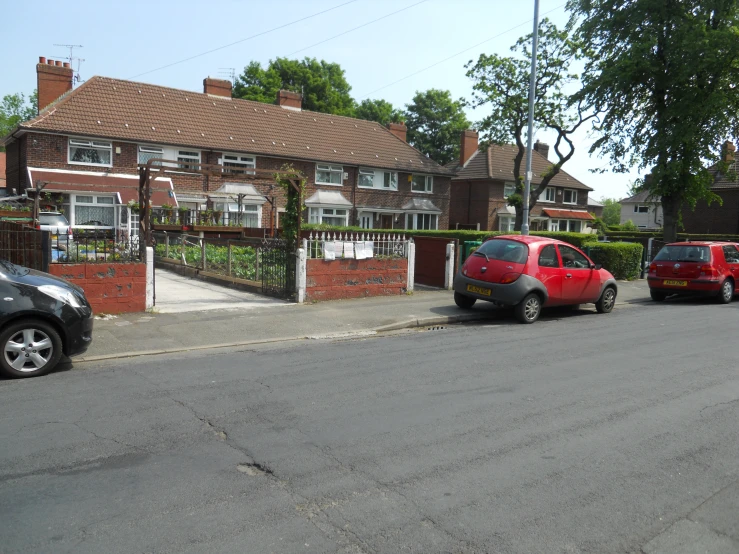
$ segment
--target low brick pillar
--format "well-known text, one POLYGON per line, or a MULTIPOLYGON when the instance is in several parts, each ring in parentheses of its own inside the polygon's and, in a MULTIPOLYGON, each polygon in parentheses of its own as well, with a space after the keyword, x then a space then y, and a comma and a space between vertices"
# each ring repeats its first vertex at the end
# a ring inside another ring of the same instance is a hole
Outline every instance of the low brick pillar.
POLYGON ((117 314, 121 313, 146 311, 146 263, 56 264, 50 264, 49 273, 62 278, 82 288, 95 313, 117 314))
POLYGON ((408 260, 403 258, 382 259, 372 258, 363 260, 347 259, 327 261, 320 259, 306 259, 306 284, 305 301, 313 301, 355 298, 365 297, 399 295, 407 292, 408 278, 408 260))

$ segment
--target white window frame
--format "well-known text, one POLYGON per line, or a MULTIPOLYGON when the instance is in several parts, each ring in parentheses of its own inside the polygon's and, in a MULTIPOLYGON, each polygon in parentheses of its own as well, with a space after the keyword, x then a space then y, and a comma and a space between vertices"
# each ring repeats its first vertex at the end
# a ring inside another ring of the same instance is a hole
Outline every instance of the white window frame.
POLYGON ((515 227, 515 215, 499 215, 499 231, 510 232, 514 231, 515 227))
POLYGON ((161 146, 150 145, 142 144, 137 145, 137 163, 141 165, 142 164, 146 164, 150 158, 142 162, 141 154, 157 154, 151 157, 166 159, 165 154, 165 148, 161 146))
POLYGON ((314 224, 324 224, 323 218, 336 218, 343 217, 344 221, 341 226, 348 226, 349 208, 344 206, 340 207, 322 206, 315 207, 309 207, 309 223, 314 224), (337 210, 345 212, 343 215, 335 213, 337 210))
POLYGON ((553 187, 547 187, 542 193, 538 200, 539 202, 554 203, 556 200, 556 189, 553 187), (551 200, 547 197, 551 195, 551 200))
POLYGON ((577 204, 577 199, 578 197, 577 190, 573 189, 563 189, 563 198, 562 203, 565 204, 577 204), (571 201, 566 201, 565 198, 568 192, 571 194, 571 201))
POLYGON ((254 172, 248 169, 256 169, 256 156, 244 154, 228 152, 224 152, 218 160, 218 163, 224 166, 224 172, 228 166, 230 169, 229 173, 234 174, 254 174, 254 172))
POLYGON ((552 219, 549 222, 548 230, 552 232, 582 232, 583 228, 583 221, 578 219, 567 219, 558 218, 552 219), (579 231, 571 231, 570 227, 576 223, 578 223, 580 228, 579 231), (564 229, 562 224, 567 225, 564 229))
MULTIPOLYGON (((177 167, 181 169, 189 169, 188 167, 181 167, 189 162, 195 162, 198 164, 201 162, 201 151, 196 149, 179 149, 179 148, 175 150, 176 155, 175 159, 176 159, 178 163, 177 167)), ((201 165, 197 165, 193 169, 199 170, 201 165)))
POLYGON ((90 139, 74 137, 68 137, 68 159, 67 163, 71 165, 81 165, 101 167, 113 167, 113 156, 112 141, 102 141, 90 139), (73 161, 71 151, 73 147, 86 148, 94 150, 107 151, 109 152, 110 163, 100 163, 73 161))
POLYGON ((357 184, 358 188, 397 191, 398 187, 398 173, 396 172, 379 169, 365 168, 359 168, 357 178, 357 184), (362 177, 368 177, 372 175, 372 185, 365 185, 361 184, 362 177))
POLYGON ((119 227, 120 216, 116 208, 118 205, 116 201, 116 197, 111 195, 98 195, 90 193, 79 194, 71 192, 69 200, 69 216, 70 226, 83 229, 98 229, 102 227, 82 225, 77 222, 76 206, 88 206, 99 207, 97 206, 109 207, 113 209, 113 225, 109 226, 104 226, 101 228, 107 228, 114 229, 119 227), (99 202, 99 198, 111 199, 113 203, 107 202, 99 202), (78 198, 91 198, 92 202, 79 201, 78 198))
POLYGON ((506 182, 505 184, 504 182, 503 197, 506 198, 516 193, 516 186, 514 182, 506 182))
POLYGON ((376 217, 375 212, 361 211, 358 214, 358 225, 364 229, 374 229, 374 221, 376 217), (362 225, 363 219, 367 219, 370 226, 366 227, 362 225))
POLYGON ((433 175, 415 174, 411 174, 411 192, 423 193, 427 194, 433 192, 433 175), (424 184, 424 190, 419 190, 414 188, 415 184, 415 177, 420 177, 425 179, 424 184))
MULTIPOLYGON (((261 226, 262 218, 262 205, 253 203, 242 203, 241 208, 241 215, 256 215, 257 219, 256 224, 253 228, 258 228, 261 226), (252 209, 246 210, 246 208, 251 208, 256 206, 256 212, 252 209)), ((220 211, 224 213, 228 212, 229 214, 233 213, 238 215, 239 211, 238 201, 234 201, 233 199, 227 199, 214 203, 214 211, 220 211)), ((224 222, 226 218, 222 218, 222 222, 224 222)))
MULTIPOLYGON (((178 160, 182 159, 183 163, 187 163, 185 160, 196 162, 202 162, 202 151, 195 148, 189 148, 144 144, 139 144, 137 148, 137 162, 140 164, 147 162, 141 162, 140 153, 155 153, 160 158, 171 160, 178 160), (193 154, 197 153, 197 159, 193 154)), ((180 163, 166 163, 165 166, 165 172, 177 173, 180 167, 180 163)), ((153 167, 161 167, 159 163, 153 167)), ((196 169, 200 168, 199 164, 196 169)))
POLYGON ((332 186, 343 186, 343 166, 338 165, 324 164, 319 164, 317 163, 315 167, 315 182, 316 184, 332 186), (323 181, 319 181, 319 171, 323 172, 327 172, 331 175, 338 174, 339 178, 339 182, 337 183, 327 182, 323 181))
POLYGON ((634 207, 634 213, 644 213, 648 214, 650 210, 648 205, 643 205, 635 204, 634 207))
POLYGON ((418 226, 418 216, 426 216, 433 217, 433 225, 429 230, 438 230, 439 218, 441 214, 437 213, 421 212, 412 212, 406 213, 405 222, 405 229, 410 230, 423 230, 423 227, 419 228, 418 226))

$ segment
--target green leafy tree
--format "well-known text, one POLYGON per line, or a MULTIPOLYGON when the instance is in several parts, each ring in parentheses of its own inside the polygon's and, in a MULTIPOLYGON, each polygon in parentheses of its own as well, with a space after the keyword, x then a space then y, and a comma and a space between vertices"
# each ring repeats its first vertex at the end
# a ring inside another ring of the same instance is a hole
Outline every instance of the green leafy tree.
POLYGON ((600 202, 603 206, 602 220, 607 226, 620 225, 621 209, 621 205, 617 199, 605 198, 601 198, 600 202))
MULTIPOLYGON (((489 114, 476 125, 482 135, 481 148, 486 148, 491 144, 515 144, 517 148, 513 169, 517 192, 508 197, 508 204, 516 207, 515 230, 520 230, 523 222, 523 186, 522 165, 526 150, 523 140, 524 130, 527 126, 531 54, 530 47, 532 36, 528 35, 519 39, 511 48, 512 56, 482 54, 476 62, 471 61, 466 65, 467 75, 473 82, 472 107, 489 110, 489 114)), ((552 130, 557 136, 553 149, 558 159, 544 174, 539 185, 531 187, 529 205, 532 209, 551 181, 574 154, 575 148, 570 136, 582 125, 596 116, 592 111, 588 114, 583 103, 575 104, 565 91, 577 86, 578 77, 568 71, 570 64, 582 56, 582 46, 546 19, 540 22, 535 89, 535 124, 540 128, 552 130)))
MULTIPOLYGON (((15 126, 36 116, 37 94, 35 90, 27 102, 23 93, 18 93, 5 95, 0 103, 0 138, 4 137, 12 131, 15 126)), ((0 151, 5 149, 0 146, 0 151)))
POLYGON ((616 0, 570 0, 568 4, 573 24, 578 24, 576 37, 589 45, 589 56, 578 98, 602 107, 605 113, 599 125, 600 136, 591 149, 608 157, 614 170, 625 171, 634 166, 651 172, 652 178, 643 185, 656 198, 660 198, 664 213, 664 239, 671 242, 676 239, 682 205, 694 206, 698 200, 719 200, 710 190, 713 178, 706 165, 717 161, 721 170, 719 145, 726 136, 739 136, 739 9, 737 0, 634 0, 628 3, 616 0))
POLYGON ((406 115, 400 110, 395 109, 390 102, 380 99, 364 99, 357 107, 354 116, 360 119, 377 122, 383 125, 394 122, 397 123, 405 121, 406 115))
POLYGON ((420 151, 436 162, 443 165, 458 158, 460 145, 460 133, 470 127, 470 123, 467 119, 463 110, 464 106, 464 100, 453 100, 449 91, 445 90, 431 89, 424 92, 417 92, 413 98, 411 103, 406 105, 406 121, 408 142, 420 151))
POLYGON ((350 94, 351 88, 345 78, 345 71, 337 64, 306 57, 302 60, 292 60, 280 57, 270 61, 267 67, 263 68, 260 63, 253 61, 247 65, 242 75, 237 78, 234 89, 234 97, 268 103, 274 103, 280 89, 301 93, 303 97, 302 109, 339 115, 354 116, 355 102, 350 94))

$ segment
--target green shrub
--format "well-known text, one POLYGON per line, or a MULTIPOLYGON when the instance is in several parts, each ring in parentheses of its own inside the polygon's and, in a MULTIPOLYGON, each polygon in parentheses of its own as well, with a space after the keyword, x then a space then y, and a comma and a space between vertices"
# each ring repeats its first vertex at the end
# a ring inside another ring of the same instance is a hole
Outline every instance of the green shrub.
POLYGON ((643 247, 640 243, 617 242, 610 243, 599 243, 595 245, 589 245, 589 256, 595 263, 600 264, 606 269, 612 273, 616 279, 635 279, 640 276, 643 251, 643 247))

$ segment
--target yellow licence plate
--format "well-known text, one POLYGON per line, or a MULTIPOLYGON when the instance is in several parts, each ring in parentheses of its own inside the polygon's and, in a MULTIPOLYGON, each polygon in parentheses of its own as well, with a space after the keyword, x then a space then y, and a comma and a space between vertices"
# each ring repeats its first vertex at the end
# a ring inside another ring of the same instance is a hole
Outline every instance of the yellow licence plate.
POLYGON ((472 285, 467 285, 467 290, 468 292, 472 292, 486 296, 490 296, 491 294, 491 289, 490 289, 479 287, 472 285))
POLYGON ((664 280, 663 283, 666 286, 687 286, 687 281, 681 280, 664 280))

